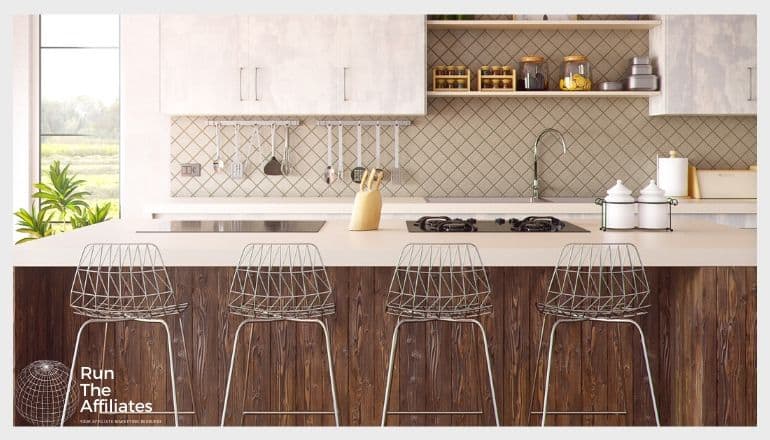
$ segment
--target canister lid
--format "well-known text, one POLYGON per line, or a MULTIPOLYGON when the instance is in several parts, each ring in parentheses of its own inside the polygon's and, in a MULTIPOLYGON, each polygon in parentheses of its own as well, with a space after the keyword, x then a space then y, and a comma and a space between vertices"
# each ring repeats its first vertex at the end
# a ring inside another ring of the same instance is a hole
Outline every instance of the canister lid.
POLYGON ((607 190, 607 196, 604 200, 611 202, 633 202, 633 198, 631 195, 632 191, 623 184, 621 179, 616 180, 616 184, 607 190))
POLYGON ((640 191, 639 201, 648 202, 664 202, 668 199, 665 196, 665 191, 656 185, 655 180, 650 180, 649 184, 640 191))
POLYGON ((528 55, 526 56, 522 56, 520 60, 521 62, 526 63, 543 63, 545 59, 543 56, 537 55, 528 55))
POLYGON ((578 62, 587 61, 587 56, 575 54, 573 55, 564 56, 563 61, 566 62, 578 62))

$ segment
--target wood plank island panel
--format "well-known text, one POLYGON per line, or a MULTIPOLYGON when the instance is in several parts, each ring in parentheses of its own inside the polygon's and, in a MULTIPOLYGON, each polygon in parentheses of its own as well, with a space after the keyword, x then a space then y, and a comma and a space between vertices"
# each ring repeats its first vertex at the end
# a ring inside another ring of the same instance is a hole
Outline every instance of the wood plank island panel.
MULTIPOLYGON (((750 267, 647 268, 652 291, 650 314, 637 319, 646 334, 661 423, 665 425, 756 425, 756 267, 750 267)), ((241 415, 235 411, 302 410, 330 410, 332 406, 323 338, 318 326, 293 323, 259 323, 241 331, 226 424, 255 425, 332 425, 332 415, 241 415)), ((548 425, 653 425, 654 419, 639 338, 631 326, 583 323, 566 324, 557 331, 549 408, 556 410, 627 410, 625 415, 580 416, 550 415, 548 425)), ((390 406, 391 411, 483 410, 481 415, 447 415, 389 416, 388 425, 487 425, 494 422, 479 332, 471 328, 445 323, 403 325, 399 340, 390 406)), ((384 313, 384 302, 393 268, 379 267, 333 267, 328 270, 336 292, 336 316, 329 319, 341 422, 345 425, 379 425, 391 337, 396 319, 384 313)), ((227 314, 225 297, 234 269, 223 267, 176 267, 169 270, 180 300, 190 304, 179 320, 169 318, 180 410, 196 409, 196 414, 179 417, 182 425, 217 425, 221 415, 228 364, 239 318, 227 314), (190 362, 184 363, 183 334, 190 362)), ((488 272, 493 289, 494 312, 482 319, 489 339, 500 420, 505 425, 536 425, 540 417, 528 414, 534 387, 533 411, 541 409, 545 361, 537 352, 542 320, 534 305, 546 286, 552 269, 545 267, 491 267, 488 272)), ((53 359, 69 365, 78 327, 84 320, 70 311, 67 296, 74 269, 57 267, 15 267, 14 373, 34 360, 53 359)), ((152 401, 156 410, 172 409, 164 334, 160 326, 130 322, 108 326, 104 353, 104 325, 94 325, 84 332, 78 365, 113 367, 116 379, 108 382, 119 401, 152 401)), ((172 416, 101 416, 100 425, 139 425, 140 420, 152 419, 152 424, 173 425, 172 416)), ((68 424, 84 424, 86 416, 76 415, 68 424)), ((15 414, 15 425, 26 424, 15 414)))

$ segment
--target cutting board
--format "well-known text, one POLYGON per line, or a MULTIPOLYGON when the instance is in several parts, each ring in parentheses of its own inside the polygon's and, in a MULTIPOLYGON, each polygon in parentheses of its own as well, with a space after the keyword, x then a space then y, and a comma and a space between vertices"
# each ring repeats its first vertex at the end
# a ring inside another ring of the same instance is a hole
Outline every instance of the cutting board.
POLYGON ((700 197, 704 199, 723 198, 755 199, 757 195, 757 170, 706 170, 698 169, 697 174, 700 197))

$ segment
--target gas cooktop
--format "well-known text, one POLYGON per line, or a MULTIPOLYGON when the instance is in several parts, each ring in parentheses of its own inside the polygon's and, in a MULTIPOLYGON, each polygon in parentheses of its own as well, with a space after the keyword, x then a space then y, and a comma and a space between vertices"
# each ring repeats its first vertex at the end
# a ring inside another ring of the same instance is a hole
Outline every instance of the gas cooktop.
POLYGON ((416 221, 407 221, 408 232, 590 232, 585 229, 571 223, 549 216, 530 216, 522 219, 512 218, 498 218, 494 220, 477 220, 473 218, 462 219, 445 216, 424 216, 416 221))

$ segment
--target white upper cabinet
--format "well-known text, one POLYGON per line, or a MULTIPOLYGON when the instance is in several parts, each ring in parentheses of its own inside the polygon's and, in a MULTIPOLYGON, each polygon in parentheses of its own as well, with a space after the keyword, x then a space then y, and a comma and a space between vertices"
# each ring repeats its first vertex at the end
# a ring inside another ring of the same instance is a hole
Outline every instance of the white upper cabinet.
POLYGON ((756 114, 756 60, 757 40, 756 15, 682 15, 662 17, 662 24, 650 31, 650 54, 657 63, 661 82, 661 95, 650 98, 649 108, 651 115, 680 114, 687 115, 734 114, 756 114))
POLYGON ((340 115, 350 114, 395 115, 426 114, 426 30, 423 16, 386 16, 278 15, 225 16, 161 16, 161 110, 167 114, 340 115))
POLYGON ((426 31, 424 17, 413 15, 375 15, 357 16, 341 16, 338 28, 340 45, 341 63, 339 73, 342 79, 342 98, 339 114, 426 114, 426 31))
POLYGON ((194 15, 162 16, 160 31, 160 93, 161 111, 170 114, 219 114, 238 113, 247 92, 243 88, 243 78, 247 75, 243 68, 242 52, 239 44, 244 21, 236 15, 208 16, 194 15))

